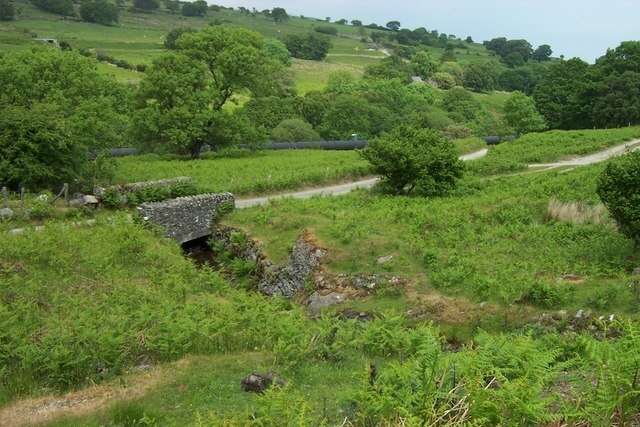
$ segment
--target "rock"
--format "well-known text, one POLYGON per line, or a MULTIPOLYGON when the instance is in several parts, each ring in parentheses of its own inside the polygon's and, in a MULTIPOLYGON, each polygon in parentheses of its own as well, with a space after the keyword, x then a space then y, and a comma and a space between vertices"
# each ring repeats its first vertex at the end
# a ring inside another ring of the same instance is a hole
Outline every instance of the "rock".
POLYGON ((13 218, 15 215, 14 211, 8 208, 2 208, 4 209, 0 209, 0 219, 4 220, 8 220, 13 218))
POLYGON ((242 378, 241 383, 243 391, 248 392, 253 392, 262 393, 268 388, 275 382, 278 386, 283 387, 285 386, 285 381, 278 377, 271 370, 265 374, 259 374, 255 372, 242 378))
POLYGON ((307 301, 307 307, 310 311, 314 312, 318 312, 322 309, 326 307, 342 303, 348 300, 347 299, 346 295, 340 293, 334 292, 324 295, 314 294, 309 297, 307 301))
POLYGON ((394 256, 392 255, 388 255, 390 256, 386 256, 378 258, 376 262, 377 262, 378 265, 387 263, 394 259, 394 256))
POLYGON ((89 195, 84 195, 81 200, 84 205, 97 205, 99 204, 99 200, 95 196, 89 195))
POLYGON ((290 297, 297 293, 304 285, 307 279, 320 264, 321 260, 326 254, 326 250, 319 248, 312 240, 309 232, 305 230, 294 246, 290 259, 284 266, 269 265, 265 267, 265 271, 262 279, 258 285, 258 290, 264 294, 272 296, 281 296, 290 297))
POLYGON ((37 196, 37 200, 45 202, 49 200, 49 196, 46 194, 41 194, 37 196))
POLYGON ((576 318, 582 318, 584 316, 584 312, 581 308, 575 315, 576 318))

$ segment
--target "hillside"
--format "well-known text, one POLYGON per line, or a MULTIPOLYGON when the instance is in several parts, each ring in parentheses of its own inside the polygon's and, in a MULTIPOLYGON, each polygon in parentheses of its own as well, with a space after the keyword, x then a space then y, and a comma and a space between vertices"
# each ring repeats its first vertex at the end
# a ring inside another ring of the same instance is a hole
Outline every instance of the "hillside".
MULTIPOLYGON (((281 38, 289 34, 297 34, 312 31, 318 26, 335 28, 338 34, 331 37, 332 47, 326 60, 322 62, 301 60, 294 60, 292 69, 296 76, 298 89, 303 94, 309 90, 322 88, 330 71, 345 70, 358 76, 362 74, 364 67, 386 56, 370 39, 365 41, 373 30, 326 22, 312 18, 291 16, 287 21, 278 23, 262 14, 244 14, 237 10, 221 9, 214 11, 210 9, 205 17, 186 17, 163 7, 150 13, 134 13, 130 11, 131 3, 127 1, 120 9, 119 24, 108 26, 83 22, 79 18, 65 17, 41 11, 25 0, 14 0, 18 14, 16 21, 0 22, 0 52, 24 49, 34 43, 44 43, 35 39, 54 39, 67 42, 75 49, 90 49, 132 64, 150 64, 153 59, 166 51, 163 45, 164 38, 171 29, 179 27, 203 28, 210 25, 236 26, 253 30, 268 38, 281 38)), ((487 60, 492 57, 482 44, 468 44, 465 49, 455 49, 457 60, 461 63, 487 60)), ((100 62, 99 67, 104 73, 113 75, 121 81, 134 82, 140 79, 139 73, 114 67, 100 62)), ((437 47, 428 48, 436 58, 443 54, 444 49, 437 47)))

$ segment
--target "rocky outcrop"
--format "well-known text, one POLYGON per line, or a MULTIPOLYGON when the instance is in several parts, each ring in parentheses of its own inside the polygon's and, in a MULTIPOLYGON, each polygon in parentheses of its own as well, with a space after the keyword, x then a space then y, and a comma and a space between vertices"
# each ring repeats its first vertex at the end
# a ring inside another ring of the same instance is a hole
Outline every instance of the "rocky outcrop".
POLYGON ((290 259, 284 266, 279 266, 269 263, 265 264, 262 273, 262 277, 258 285, 258 290, 267 295, 291 297, 300 291, 316 268, 320 266, 321 261, 326 255, 326 249, 320 248, 312 238, 308 230, 305 230, 294 246, 290 259))

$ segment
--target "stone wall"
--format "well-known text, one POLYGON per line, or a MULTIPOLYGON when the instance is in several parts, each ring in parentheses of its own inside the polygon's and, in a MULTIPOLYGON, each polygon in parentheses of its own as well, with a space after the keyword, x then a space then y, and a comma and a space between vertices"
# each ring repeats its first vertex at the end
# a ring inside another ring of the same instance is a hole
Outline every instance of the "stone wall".
POLYGON ((211 225, 219 215, 232 209, 235 202, 234 196, 230 193, 221 193, 219 194, 208 194, 174 199, 161 202, 142 204, 136 208, 141 218, 145 221, 163 228, 166 236, 182 243, 206 236, 211 234, 211 225))
POLYGON ((187 177, 176 177, 178 178, 165 179, 153 181, 140 182, 116 185, 105 187, 94 187, 94 195, 99 198, 102 199, 107 192, 111 190, 115 190, 125 199, 123 203, 126 203, 126 194, 132 192, 149 187, 170 187, 176 184, 185 183, 195 184, 194 179, 187 177))

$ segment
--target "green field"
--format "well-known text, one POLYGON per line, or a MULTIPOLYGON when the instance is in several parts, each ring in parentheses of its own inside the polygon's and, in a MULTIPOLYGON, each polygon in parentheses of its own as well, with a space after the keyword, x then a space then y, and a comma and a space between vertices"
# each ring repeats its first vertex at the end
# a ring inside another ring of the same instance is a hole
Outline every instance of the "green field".
MULTIPOLYGON (((407 416, 413 423, 448 413, 450 426, 459 420, 500 424, 515 419, 540 422, 596 422, 604 416, 632 420, 638 408, 632 377, 638 360, 637 321, 581 323, 560 309, 593 311, 594 315, 638 315, 637 294, 630 271, 638 264, 639 254, 633 243, 620 235, 606 215, 599 223, 580 224, 548 217, 548 201, 598 203, 593 187, 602 166, 589 166, 564 174, 548 173, 489 180, 466 178, 454 195, 445 198, 393 197, 361 192, 342 197, 273 201, 271 205, 233 212, 224 222, 241 226, 262 242, 265 252, 280 261, 305 227, 329 250, 326 268, 333 271, 394 274, 410 280, 406 287, 383 287, 368 298, 346 304, 353 310, 375 314, 370 322, 345 321, 330 308, 321 319, 310 319, 294 301, 262 297, 247 286, 247 279, 229 281, 210 269, 198 269, 181 255, 178 245, 147 230, 124 214, 100 214, 92 227, 76 227, 61 221, 48 223, 45 230, 20 236, 0 234, 0 276, 4 292, 0 305, 0 413, 20 396, 50 394, 106 381, 112 388, 131 387, 130 395, 83 415, 72 412, 50 423, 55 426, 153 423, 168 425, 316 424, 320 422, 383 425, 407 416), (273 370, 289 382, 285 389, 261 396, 240 391, 239 379, 251 372, 273 370), (129 374, 131 366, 153 364, 143 374, 129 374), (378 264, 378 256, 394 255, 390 263, 378 264), (545 324, 542 310, 559 319, 545 324), (568 281, 558 279, 569 272, 580 279, 568 281), (569 397, 557 390, 558 383, 573 393, 569 397), (375 365, 377 374, 371 378, 369 365, 375 365)), ((95 392, 87 388, 82 394, 86 400, 95 392)))
POLYGON ((353 180, 369 174, 368 164, 353 151, 293 150, 275 151, 240 152, 241 157, 209 156, 197 161, 191 161, 184 157, 148 155, 144 156, 134 156, 118 159, 116 176, 112 182, 117 183, 136 182, 183 176, 192 177, 202 192, 215 192, 228 191, 238 195, 259 194, 270 194, 281 191, 353 180))
MULTIPOLYGON (((261 14, 247 15, 232 10, 209 11, 206 17, 185 17, 162 8, 152 13, 131 13, 129 1, 121 9, 119 23, 113 27, 81 22, 75 19, 52 14, 38 10, 25 0, 15 0, 18 11, 17 21, 0 23, 0 52, 27 48, 31 45, 43 43, 35 38, 52 38, 70 43, 74 48, 82 48, 100 52, 120 60, 124 60, 134 65, 149 64, 156 57, 166 52, 163 46, 163 38, 172 28, 181 27, 203 28, 213 22, 224 25, 244 27, 258 32, 267 38, 280 38, 286 35, 313 31, 316 26, 329 26, 337 28, 339 35, 330 37, 333 46, 326 61, 319 63, 312 61, 294 61, 292 69, 297 79, 296 86, 301 95, 313 89, 322 89, 330 72, 338 70, 347 70, 359 77, 366 66, 385 56, 381 51, 371 50, 371 44, 363 43, 359 29, 348 25, 340 25, 312 19, 293 16, 284 23, 277 23, 261 14)), ((481 44, 470 44, 467 50, 456 49, 458 60, 462 63, 488 59, 489 54, 481 44)), ((124 82, 137 82, 140 78, 139 73, 100 64, 99 70, 124 82)), ((432 48, 433 54, 437 57, 445 51, 439 48, 432 48)))

